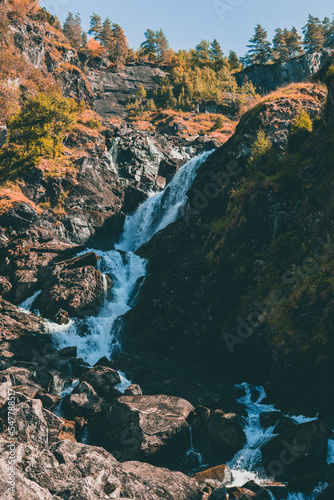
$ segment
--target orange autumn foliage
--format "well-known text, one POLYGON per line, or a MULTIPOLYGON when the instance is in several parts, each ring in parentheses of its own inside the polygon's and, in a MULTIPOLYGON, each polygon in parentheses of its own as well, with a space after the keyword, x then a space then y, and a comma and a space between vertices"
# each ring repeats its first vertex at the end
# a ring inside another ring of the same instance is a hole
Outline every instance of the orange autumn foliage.
POLYGON ((96 40, 93 38, 92 38, 87 42, 86 47, 86 49, 90 57, 97 57, 101 56, 104 50, 103 46, 96 40))
POLYGON ((40 8, 38 0, 9 0, 8 5, 9 3, 9 10, 11 18, 19 18, 24 15, 31 13, 35 13, 39 11, 40 8))

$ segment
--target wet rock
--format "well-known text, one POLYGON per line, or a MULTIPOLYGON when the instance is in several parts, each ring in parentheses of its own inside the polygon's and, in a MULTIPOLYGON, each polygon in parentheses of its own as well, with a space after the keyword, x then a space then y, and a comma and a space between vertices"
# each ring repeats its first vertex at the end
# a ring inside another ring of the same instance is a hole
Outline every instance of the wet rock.
POLYGON ((224 486, 222 486, 215 489, 209 498, 211 500, 229 500, 228 492, 226 487, 224 486))
POLYGON ((328 429, 327 425, 319 421, 314 421, 302 424, 280 435, 275 437, 264 445, 261 449, 262 457, 264 466, 269 476, 273 476, 278 480, 284 481, 310 473, 324 465, 326 461, 327 455, 328 429))
POLYGON ((185 450, 189 442, 189 427, 186 420, 193 408, 190 403, 180 398, 160 395, 156 396, 124 396, 112 401, 110 410, 105 410, 93 416, 90 422, 89 428, 92 441, 98 444, 103 444, 118 459, 122 461, 138 459, 152 463, 161 463, 178 457, 183 449, 185 450))
POLYGON ((43 407, 49 410, 53 410, 57 405, 60 401, 61 399, 58 395, 50 394, 44 391, 45 390, 41 390, 37 392, 35 397, 36 399, 40 399, 42 401, 43 407))
POLYGON ((279 421, 275 427, 273 432, 275 433, 273 434, 280 434, 285 432, 297 426, 298 425, 296 421, 289 417, 283 416, 279 421))
POLYGON ((124 394, 126 396, 140 396, 143 394, 140 386, 136 384, 132 384, 127 388, 125 389, 124 394))
POLYGON ((317 498, 316 496, 316 500, 332 500, 334 497, 334 484, 330 484, 317 498))
POLYGON ((206 431, 205 431, 211 443, 214 454, 224 460, 229 460, 241 449, 242 449, 246 441, 246 437, 237 415, 232 413, 226 414, 220 410, 211 411, 207 424, 206 431))
POLYGON ((311 496, 316 486, 322 483, 330 483, 334 481, 334 466, 333 464, 327 465, 320 469, 305 476, 300 477, 290 480, 287 486, 287 491, 297 493, 299 492, 305 494, 303 495, 311 496))
POLYGON ((274 412, 264 412, 260 414, 260 425, 265 428, 269 428, 270 427, 275 426, 280 419, 282 415, 282 413, 277 411, 272 411, 274 412))
POLYGON ((197 473, 191 476, 200 483, 204 482, 205 483, 209 480, 214 480, 221 484, 229 484, 232 480, 232 472, 228 465, 220 465, 197 473))
POLYGON ((256 498, 257 494, 250 490, 245 488, 239 488, 236 487, 232 488, 228 488, 229 499, 248 500, 255 498, 256 498))
POLYGON ((83 375, 80 378, 81 381, 85 381, 93 387, 97 393, 99 395, 108 399, 113 399, 121 394, 114 386, 118 385, 121 381, 120 377, 117 371, 113 369, 106 366, 96 366, 88 371, 83 375))
POLYGON ((70 419, 73 419, 75 417, 83 417, 87 418, 97 412, 102 410, 105 406, 104 402, 98 395, 91 385, 86 382, 80 382, 78 386, 73 390, 71 394, 67 395, 62 401, 61 406, 65 416, 70 419))

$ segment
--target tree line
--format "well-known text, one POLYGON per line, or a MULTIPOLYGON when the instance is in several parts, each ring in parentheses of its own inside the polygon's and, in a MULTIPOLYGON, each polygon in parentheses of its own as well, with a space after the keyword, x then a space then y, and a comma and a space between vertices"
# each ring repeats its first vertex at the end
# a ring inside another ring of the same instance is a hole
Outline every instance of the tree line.
POLYGON ((268 32, 259 24, 256 26, 254 36, 249 40, 248 51, 242 61, 243 65, 247 66, 253 64, 265 64, 271 61, 277 62, 281 62, 303 54, 319 51, 326 47, 334 46, 334 17, 332 21, 326 16, 322 22, 319 18, 309 15, 307 23, 302 29, 303 38, 293 26, 291 30, 285 29, 277 28, 271 43, 268 39, 268 32))

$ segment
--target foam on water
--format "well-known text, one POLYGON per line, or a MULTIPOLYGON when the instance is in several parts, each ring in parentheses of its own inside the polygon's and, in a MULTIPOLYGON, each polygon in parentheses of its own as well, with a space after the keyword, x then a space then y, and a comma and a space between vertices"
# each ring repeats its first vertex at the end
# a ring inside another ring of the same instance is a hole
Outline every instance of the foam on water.
POLYGON ((22 312, 28 313, 26 312, 31 312, 31 308, 36 298, 41 294, 41 290, 38 290, 30 297, 24 301, 19 305, 19 308, 24 311, 22 312))
POLYGON ((117 248, 128 251, 134 251, 143 244, 151 239, 155 233, 163 229, 168 225, 176 220, 187 199, 186 194, 194 181, 197 171, 200 166, 213 151, 209 151, 194 158, 184 165, 177 173, 165 190, 150 198, 131 216, 127 216, 124 228, 123 235, 117 248))
MULTIPOLYGON (((245 395, 237 401, 244 405, 247 413, 244 429, 246 436, 246 443, 244 448, 239 452, 235 456, 228 464, 232 470, 233 482, 228 486, 236 486, 240 487, 250 480, 254 481, 258 484, 264 486, 271 478, 267 476, 262 464, 261 453, 261 446, 276 435, 273 433, 274 427, 264 429, 260 424, 260 415, 262 412, 277 411, 274 405, 262 403, 267 396, 263 387, 243 383, 237 387, 245 391, 245 395)), ((327 484, 319 484, 315 489, 312 495, 308 497, 300 493, 297 494, 293 493, 289 494, 288 500, 315 500, 320 493, 326 488, 327 484)), ((328 463, 334 462, 334 439, 330 439, 328 449, 328 463)), ((315 420, 316 418, 311 418, 300 415, 291 417, 299 424, 315 420)), ((276 498, 271 494, 272 498, 276 498)))

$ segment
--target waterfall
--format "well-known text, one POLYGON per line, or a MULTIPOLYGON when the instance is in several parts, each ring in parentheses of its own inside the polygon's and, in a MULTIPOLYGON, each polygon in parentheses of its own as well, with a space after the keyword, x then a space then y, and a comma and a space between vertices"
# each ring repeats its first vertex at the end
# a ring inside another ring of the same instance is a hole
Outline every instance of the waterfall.
MULTIPOLYGON (((75 345, 78 349, 78 357, 93 365, 103 356, 114 357, 120 352, 121 348, 115 331, 122 316, 131 309, 141 284, 146 274, 146 261, 134 253, 137 248, 151 239, 154 234, 176 220, 181 214, 181 210, 187 200, 187 193, 193 182, 199 167, 212 152, 206 152, 191 160, 180 169, 165 190, 151 197, 132 215, 127 217, 122 235, 119 243, 114 250, 104 252, 92 249, 101 259, 98 264, 98 268, 104 275, 108 274, 113 277, 114 283, 110 298, 106 292, 103 306, 97 317, 89 316, 83 319, 72 319, 68 325, 60 325, 49 322, 48 329, 53 335, 54 342, 58 348, 75 345)), ((125 377, 123 386, 128 382, 125 377)), ((84 253, 91 251, 87 249, 84 253)))
POLYGON ((155 233, 163 229, 178 218, 181 209, 184 205, 187 199, 186 194, 190 188, 195 178, 198 168, 213 151, 202 154, 192 159, 180 169, 165 190, 150 198, 131 216, 126 217, 123 234, 117 248, 126 251, 134 251, 146 242, 150 240, 155 233))

